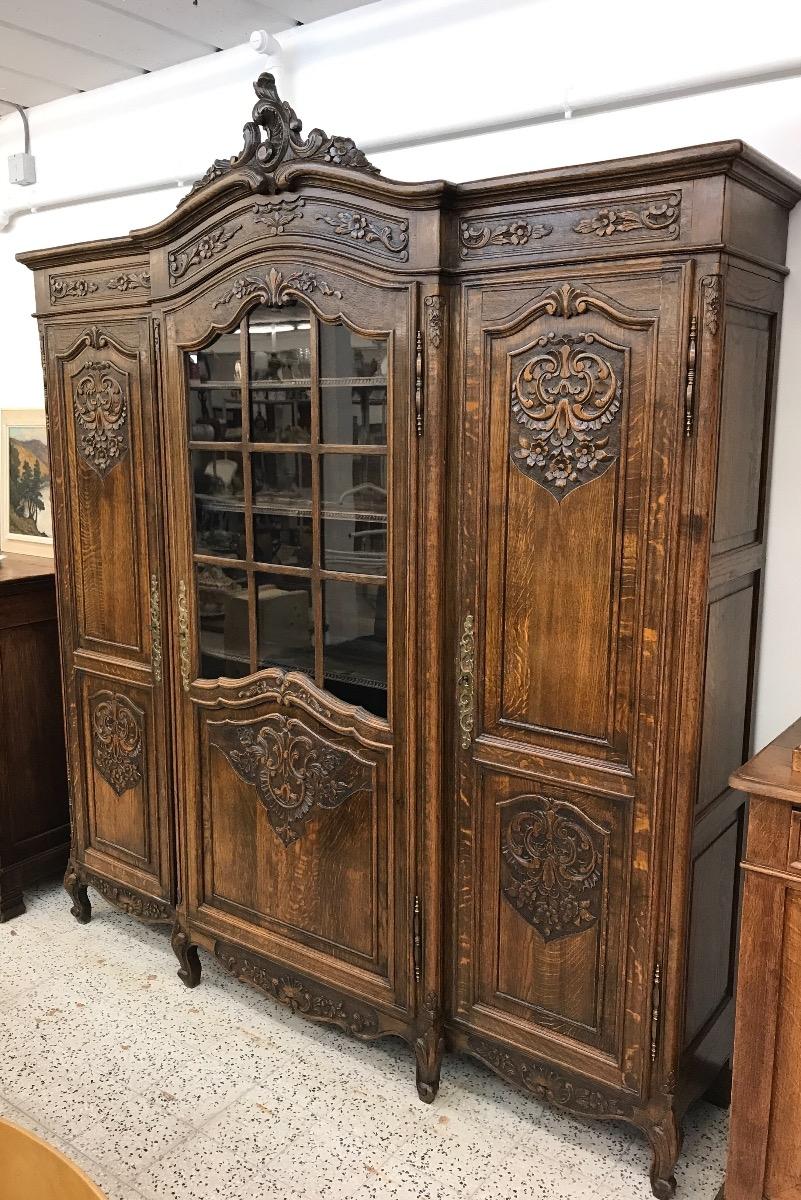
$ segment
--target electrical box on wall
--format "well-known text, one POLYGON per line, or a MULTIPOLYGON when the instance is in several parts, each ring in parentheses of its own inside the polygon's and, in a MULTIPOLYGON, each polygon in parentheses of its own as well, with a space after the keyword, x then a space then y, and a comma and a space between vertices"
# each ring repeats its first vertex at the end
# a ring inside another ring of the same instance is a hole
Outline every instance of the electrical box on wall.
POLYGON ((24 152, 11 155, 8 158, 9 179, 10 183, 25 186, 36 183, 36 174, 35 159, 33 155, 24 152))

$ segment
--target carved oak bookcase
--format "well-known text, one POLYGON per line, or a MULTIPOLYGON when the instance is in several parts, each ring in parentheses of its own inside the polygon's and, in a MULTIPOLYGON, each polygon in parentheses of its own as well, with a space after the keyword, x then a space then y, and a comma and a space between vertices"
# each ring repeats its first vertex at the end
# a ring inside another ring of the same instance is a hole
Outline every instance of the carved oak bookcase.
POLYGON ((90 920, 89 885, 136 917, 170 923, 184 983, 199 983, 199 946, 277 1001, 367 1040, 397 1034, 414 1048, 420 1097, 435 1098, 444 1046, 474 1056, 516 1085, 575 1114, 629 1120, 651 1140, 655 1195, 672 1196, 682 1117, 691 1101, 723 1084, 730 1059, 743 800, 726 782, 747 753, 764 546, 766 478, 788 215, 800 184, 738 142, 460 185, 385 181, 349 139, 308 135, 264 74, 240 155, 217 162, 164 222, 117 239, 21 255, 34 271, 52 442, 57 561, 74 837, 66 883, 77 919, 90 920))

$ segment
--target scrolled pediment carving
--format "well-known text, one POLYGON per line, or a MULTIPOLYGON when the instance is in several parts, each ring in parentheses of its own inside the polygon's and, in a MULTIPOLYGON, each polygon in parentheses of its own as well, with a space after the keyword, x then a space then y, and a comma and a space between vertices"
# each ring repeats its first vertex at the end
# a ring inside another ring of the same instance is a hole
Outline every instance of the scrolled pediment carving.
POLYGON ((252 119, 244 126, 244 145, 239 154, 227 159, 217 159, 180 202, 232 171, 246 166, 268 181, 282 163, 294 161, 315 162, 378 174, 378 170, 350 138, 329 135, 319 128, 313 128, 306 137, 301 136, 302 123, 292 107, 278 95, 274 75, 264 71, 253 85, 258 99, 252 111, 252 119))

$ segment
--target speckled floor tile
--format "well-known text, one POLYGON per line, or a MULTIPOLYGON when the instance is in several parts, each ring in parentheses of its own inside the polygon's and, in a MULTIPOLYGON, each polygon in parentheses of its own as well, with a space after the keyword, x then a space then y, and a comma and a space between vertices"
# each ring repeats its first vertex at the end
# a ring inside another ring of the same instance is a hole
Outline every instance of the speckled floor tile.
MULTIPOLYGON (((114 1200, 430 1200, 649 1200, 649 1150, 642 1136, 624 1125, 586 1122, 564 1116, 507 1085, 477 1062, 447 1058, 439 1098, 429 1107, 416 1099, 413 1054, 395 1040, 363 1045, 329 1028, 310 1025, 226 974, 205 954, 201 987, 189 993, 178 980, 167 928, 143 926, 92 895, 94 920, 83 928, 69 916, 69 902, 57 882, 31 891, 27 915, 0 927, 0 1114, 38 1132, 77 1163, 114 1200)), ((700 1104, 688 1117, 676 1200, 715 1200, 724 1170, 727 1117, 717 1109, 700 1104)))

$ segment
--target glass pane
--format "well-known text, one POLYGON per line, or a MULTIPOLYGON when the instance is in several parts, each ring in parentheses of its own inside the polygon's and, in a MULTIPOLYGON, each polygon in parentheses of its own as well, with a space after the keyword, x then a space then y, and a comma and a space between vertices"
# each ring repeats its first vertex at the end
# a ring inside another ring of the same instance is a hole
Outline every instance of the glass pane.
POLYGON ((310 564, 312 543, 311 456, 301 453, 265 452, 251 455, 254 517, 254 557, 259 561, 305 566, 310 564))
POLYGON ((283 576, 270 573, 256 573, 257 599, 258 657, 259 669, 275 665, 288 669, 300 670, 314 678, 314 623, 310 579, 283 576))
POLYGON ((321 423, 323 441, 341 445, 387 444, 387 338, 368 339, 341 326, 320 325, 321 423))
POLYGON ((189 414, 190 438, 197 441, 241 440, 241 372, 239 331, 219 336, 207 349, 186 354, 189 391, 189 414))
POLYGON ((322 532, 322 564, 325 569, 368 574, 387 575, 387 461, 383 455, 328 454, 321 456, 322 532))
POLYGON ((224 557, 244 558, 246 554, 242 454, 226 451, 196 451, 191 451, 191 462, 195 507, 196 535, 196 552, 224 557))
POLYGON ((198 604, 200 631, 200 678, 214 679, 223 676, 236 678, 247 675, 250 671, 247 576, 244 571, 202 564, 197 567, 198 604))
POLYGON ((345 701, 360 705, 380 716, 387 716, 387 636, 386 587, 382 584, 365 584, 342 581, 324 581, 322 585, 324 609, 324 665, 325 687, 345 701))
POLYGON ((275 308, 260 306, 249 315, 251 410, 251 440, 266 442, 309 443, 311 433, 311 365, 310 322, 308 310, 301 303, 275 308))

